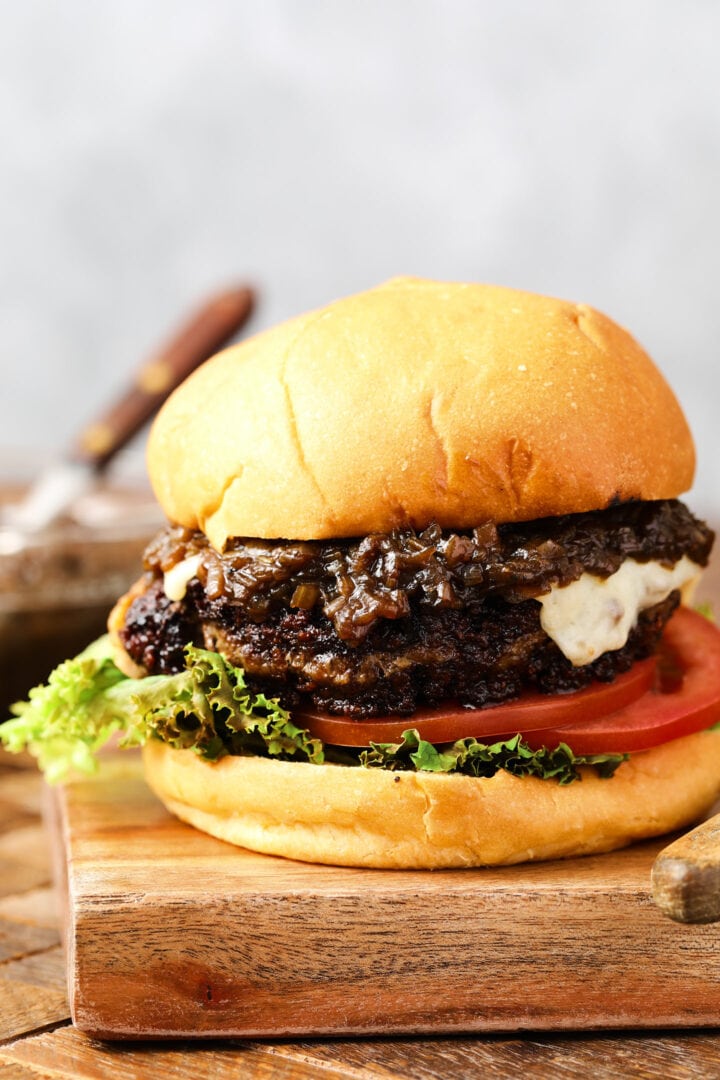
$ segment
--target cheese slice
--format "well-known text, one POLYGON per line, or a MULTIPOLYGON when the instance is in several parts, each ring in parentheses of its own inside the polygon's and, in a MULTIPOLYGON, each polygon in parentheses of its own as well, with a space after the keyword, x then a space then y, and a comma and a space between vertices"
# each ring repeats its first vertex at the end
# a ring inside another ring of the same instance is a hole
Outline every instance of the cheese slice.
POLYGON ((575 667, 591 662, 604 653, 623 648, 640 612, 664 600, 674 590, 683 588, 701 572, 701 568, 684 555, 672 568, 655 561, 641 563, 632 559, 626 559, 616 573, 604 578, 587 573, 568 585, 554 588, 547 594, 537 598, 542 605, 541 626, 575 667))
POLYGON ((198 554, 186 558, 174 566, 164 574, 164 590, 167 597, 172 601, 179 601, 183 599, 186 593, 188 583, 195 576, 202 561, 202 555, 198 554))

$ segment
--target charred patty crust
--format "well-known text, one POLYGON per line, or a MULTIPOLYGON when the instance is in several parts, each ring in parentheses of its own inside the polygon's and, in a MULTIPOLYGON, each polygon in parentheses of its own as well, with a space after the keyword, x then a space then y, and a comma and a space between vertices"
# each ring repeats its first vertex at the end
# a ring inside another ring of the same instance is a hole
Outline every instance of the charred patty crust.
POLYGON ((434 525, 419 534, 410 529, 348 541, 307 542, 235 541, 220 555, 200 533, 173 527, 161 533, 146 551, 144 589, 129 607, 120 637, 130 657, 151 674, 180 671, 184 646, 191 643, 219 651, 245 670, 253 690, 279 697, 287 707, 312 707, 359 718, 390 714, 409 715, 419 707, 451 700, 473 708, 511 699, 528 687, 550 693, 578 690, 594 680, 608 681, 654 651, 665 624, 678 602, 678 594, 642 613, 625 646, 581 667, 574 667, 541 628, 538 595, 579 578, 586 571, 607 578, 628 558, 674 563, 684 555, 705 566, 714 534, 677 500, 625 504, 602 511, 511 525, 483 525, 469 533, 444 533, 434 525), (163 589, 163 574, 193 555, 201 560, 182 600, 170 601, 163 589))

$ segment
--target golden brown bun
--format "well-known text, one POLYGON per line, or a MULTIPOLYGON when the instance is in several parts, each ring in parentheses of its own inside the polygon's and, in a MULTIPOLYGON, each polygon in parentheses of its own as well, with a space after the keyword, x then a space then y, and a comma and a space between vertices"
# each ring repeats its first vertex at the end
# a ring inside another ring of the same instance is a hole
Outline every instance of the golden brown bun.
POLYGON ((230 536, 309 539, 383 532, 402 525, 466 528, 489 519, 501 522, 603 508, 612 500, 673 498, 689 487, 695 467, 691 435, 672 391, 646 354, 627 332, 592 308, 498 287, 440 283, 402 278, 291 321, 225 351, 198 369, 168 400, 154 424, 149 445, 149 470, 156 494, 171 521, 203 530, 219 550, 230 536))
POLYGON ((183 820, 219 838, 255 851, 307 861, 349 866, 389 868, 432 868, 503 864, 608 851, 641 838, 662 834, 698 819, 713 804, 720 790, 720 731, 704 731, 634 755, 607 780, 585 769, 582 781, 565 786, 534 778, 518 778, 502 771, 491 779, 426 773, 398 773, 353 767, 286 762, 250 757, 227 757, 212 765, 189 751, 175 750, 155 740, 144 746, 147 781, 171 812, 183 820))

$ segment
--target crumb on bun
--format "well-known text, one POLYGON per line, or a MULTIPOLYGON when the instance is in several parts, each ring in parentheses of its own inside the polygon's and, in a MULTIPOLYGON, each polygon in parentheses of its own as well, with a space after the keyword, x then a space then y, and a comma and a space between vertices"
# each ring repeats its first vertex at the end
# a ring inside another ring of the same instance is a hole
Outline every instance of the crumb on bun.
POLYGON ((693 480, 694 450, 688 426, 673 393, 651 360, 629 333, 593 308, 505 288, 401 278, 292 320, 225 351, 198 369, 168 400, 154 424, 149 445, 149 471, 157 497, 171 521, 204 531, 218 550, 232 537, 322 539, 389 531, 400 526, 466 528, 483 521, 507 522, 604 508, 614 500, 672 498, 686 490, 693 480))

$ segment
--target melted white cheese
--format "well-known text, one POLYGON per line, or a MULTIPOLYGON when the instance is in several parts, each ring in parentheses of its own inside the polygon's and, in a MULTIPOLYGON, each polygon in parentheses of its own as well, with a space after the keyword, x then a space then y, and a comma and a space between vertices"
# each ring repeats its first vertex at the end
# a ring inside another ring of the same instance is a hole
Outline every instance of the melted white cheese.
POLYGON ((655 561, 641 563, 628 558, 615 573, 606 579, 585 573, 576 581, 566 586, 553 588, 548 594, 537 598, 542 605, 541 626, 575 667, 591 662, 604 653, 623 648, 640 612, 662 601, 675 589, 680 589, 698 575, 701 568, 684 555, 676 564, 669 568, 655 561))
POLYGON ((179 601, 183 599, 186 593, 188 583, 195 576, 202 561, 202 556, 198 554, 187 558, 178 563, 164 574, 164 590, 167 597, 172 601, 179 601))

